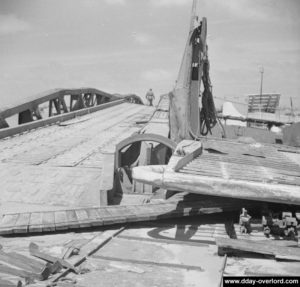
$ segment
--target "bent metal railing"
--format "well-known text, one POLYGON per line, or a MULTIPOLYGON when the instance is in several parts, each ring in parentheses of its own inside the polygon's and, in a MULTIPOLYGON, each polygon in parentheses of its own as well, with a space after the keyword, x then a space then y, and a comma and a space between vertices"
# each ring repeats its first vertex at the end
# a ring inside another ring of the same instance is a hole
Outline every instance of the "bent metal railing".
POLYGON ((115 95, 107 93, 103 91, 92 88, 81 88, 77 89, 57 89, 40 94, 28 100, 7 108, 0 110, 0 129, 6 128, 10 127, 6 119, 15 115, 18 115, 18 125, 20 125, 42 119, 68 113, 79 110, 93 107, 121 99, 128 102, 142 104, 141 99, 135 95, 129 96, 115 95))
POLYGON ((36 96, 30 99, 26 102, 21 103, 0 110, 0 139, 44 126, 72 119, 73 118, 87 114, 126 102, 142 104, 141 99, 137 96, 133 95, 133 96, 114 95, 92 88, 81 88, 79 89, 59 89, 47 92, 36 96), (10 127, 6 119, 16 116, 18 117, 17 125, 10 127))

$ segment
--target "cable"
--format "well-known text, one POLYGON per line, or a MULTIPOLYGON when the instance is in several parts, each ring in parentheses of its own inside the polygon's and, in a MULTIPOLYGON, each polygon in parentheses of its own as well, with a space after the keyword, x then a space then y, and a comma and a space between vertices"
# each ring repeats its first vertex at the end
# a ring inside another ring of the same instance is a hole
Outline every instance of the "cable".
POLYGON ((203 72, 202 79, 204 87, 204 90, 202 94, 202 107, 200 113, 200 134, 206 136, 208 133, 212 134, 211 129, 216 125, 217 121, 217 115, 213 97, 212 92, 211 84, 209 74, 209 62, 207 58, 205 58, 203 64, 203 72))

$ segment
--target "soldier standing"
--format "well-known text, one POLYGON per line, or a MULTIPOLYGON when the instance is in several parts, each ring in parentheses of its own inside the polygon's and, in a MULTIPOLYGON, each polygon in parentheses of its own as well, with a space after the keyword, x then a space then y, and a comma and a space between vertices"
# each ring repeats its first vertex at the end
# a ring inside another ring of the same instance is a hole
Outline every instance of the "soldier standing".
POLYGON ((155 98, 154 94, 152 90, 153 89, 149 89, 149 90, 146 95, 146 99, 148 100, 149 104, 149 106, 153 106, 153 101, 155 98))

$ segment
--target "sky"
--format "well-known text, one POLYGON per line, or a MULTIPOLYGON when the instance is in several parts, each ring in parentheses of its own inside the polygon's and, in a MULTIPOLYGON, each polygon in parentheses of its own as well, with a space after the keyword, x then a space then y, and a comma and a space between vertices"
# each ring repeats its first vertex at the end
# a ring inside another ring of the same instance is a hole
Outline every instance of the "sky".
MULTIPOLYGON (((150 87, 157 97, 172 90, 177 76, 189 29, 192 0, 0 0, 0 107, 54 88, 94 87, 107 92, 124 94, 133 93, 143 97, 150 87)), ((225 99, 243 103, 247 94, 260 93, 260 67, 264 67, 263 93, 281 93, 281 106, 288 106, 292 97, 294 107, 300 109, 300 0, 199 0, 199 13, 201 17, 206 17, 208 22, 208 42, 210 65, 210 72, 216 104, 220 105, 225 99)))

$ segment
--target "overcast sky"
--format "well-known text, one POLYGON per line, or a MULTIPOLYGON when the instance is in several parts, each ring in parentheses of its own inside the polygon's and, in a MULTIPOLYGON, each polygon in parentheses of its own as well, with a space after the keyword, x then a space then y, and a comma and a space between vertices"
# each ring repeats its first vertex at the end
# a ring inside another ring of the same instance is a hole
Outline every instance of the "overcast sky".
MULTIPOLYGON (((192 0, 187 0, 0 0, 0 107, 22 97, 27 97, 54 88, 92 87, 114 93, 135 93, 143 97, 150 87, 157 95, 171 91, 177 75, 188 32, 192 0)), ((259 92, 260 78, 259 67, 264 65, 264 92, 274 92, 282 94, 281 104, 288 105, 291 96, 295 106, 300 107, 300 0, 200 0, 200 15, 208 18, 208 34, 209 56, 211 64, 211 75, 214 97, 242 102, 246 94, 259 92)))

